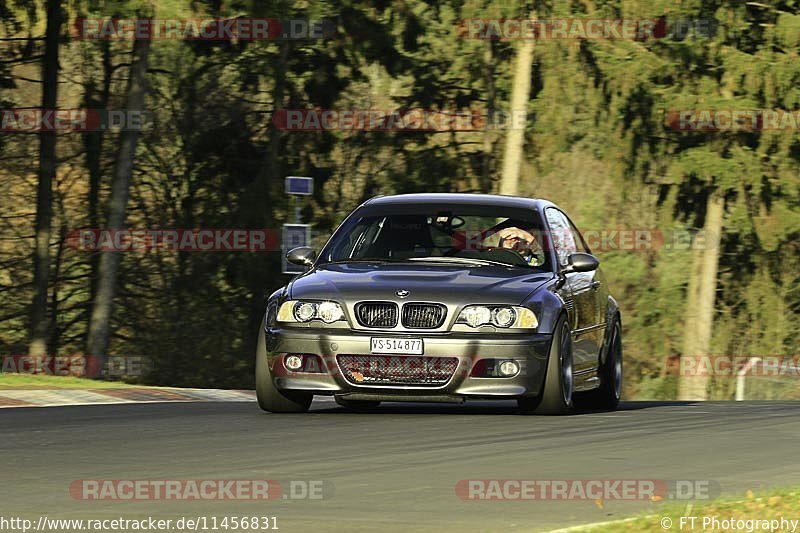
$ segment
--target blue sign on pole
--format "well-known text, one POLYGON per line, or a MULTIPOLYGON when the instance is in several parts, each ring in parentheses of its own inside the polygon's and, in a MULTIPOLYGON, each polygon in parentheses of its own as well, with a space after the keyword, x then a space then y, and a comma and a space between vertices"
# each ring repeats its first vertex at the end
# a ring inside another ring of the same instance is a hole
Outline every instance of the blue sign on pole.
POLYGON ((310 177, 288 176, 285 179, 285 193, 292 195, 313 195, 313 190, 314 178, 310 177))

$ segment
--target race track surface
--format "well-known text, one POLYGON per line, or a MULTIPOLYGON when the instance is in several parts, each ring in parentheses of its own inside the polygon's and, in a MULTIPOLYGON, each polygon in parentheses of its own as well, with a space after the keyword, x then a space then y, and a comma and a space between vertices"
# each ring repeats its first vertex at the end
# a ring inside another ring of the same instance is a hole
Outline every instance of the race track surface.
POLYGON ((462 405, 384 404, 373 413, 349 413, 328 399, 316 400, 309 414, 279 415, 261 412, 255 403, 216 403, 117 405, 0 410, 4 463, 0 473, 3 490, 0 516, 75 518, 173 518, 183 516, 277 516, 281 531, 497 531, 511 529, 535 531, 614 519, 642 510, 658 515, 659 503, 651 501, 463 501, 455 491, 458 480, 479 479, 601 480, 618 479, 671 480, 709 480, 724 495, 743 495, 746 490, 799 483, 800 467, 795 459, 800 439, 800 403, 724 403, 624 402, 616 413, 586 413, 563 418, 516 415, 512 404, 472 403, 462 405), (286 491, 291 481, 322 481, 323 499, 280 499, 265 501, 87 501, 70 496, 70 484, 80 479, 275 479, 286 491))

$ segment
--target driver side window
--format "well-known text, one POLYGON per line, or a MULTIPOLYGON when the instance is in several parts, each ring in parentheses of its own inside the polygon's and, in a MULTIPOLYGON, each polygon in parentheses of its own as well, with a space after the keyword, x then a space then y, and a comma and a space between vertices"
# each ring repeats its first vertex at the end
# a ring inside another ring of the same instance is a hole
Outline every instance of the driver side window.
POLYGON ((569 265, 569 256, 578 251, 569 221, 561 212, 554 208, 546 208, 545 215, 550 231, 552 242, 557 255, 560 267, 569 265))

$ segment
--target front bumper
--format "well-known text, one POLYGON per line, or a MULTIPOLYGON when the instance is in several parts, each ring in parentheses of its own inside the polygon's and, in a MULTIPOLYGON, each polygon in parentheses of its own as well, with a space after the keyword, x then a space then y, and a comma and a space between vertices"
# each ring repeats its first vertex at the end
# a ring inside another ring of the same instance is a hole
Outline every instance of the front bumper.
POLYGON ((265 337, 268 363, 275 386, 279 389, 323 395, 336 395, 350 399, 402 401, 462 401, 466 398, 506 399, 539 395, 542 387, 552 335, 542 334, 405 334, 343 330, 305 329, 301 331, 286 329, 267 329, 265 337), (371 355, 370 339, 374 336, 404 338, 423 338, 425 358, 452 357, 457 359, 457 366, 447 382, 441 385, 397 384, 356 384, 346 378, 337 362, 337 355, 371 355), (470 375, 476 363, 481 359, 514 360, 520 365, 520 372, 512 377, 478 377, 470 375), (287 354, 309 354, 319 356, 324 364, 314 372, 292 372, 282 363, 287 354))

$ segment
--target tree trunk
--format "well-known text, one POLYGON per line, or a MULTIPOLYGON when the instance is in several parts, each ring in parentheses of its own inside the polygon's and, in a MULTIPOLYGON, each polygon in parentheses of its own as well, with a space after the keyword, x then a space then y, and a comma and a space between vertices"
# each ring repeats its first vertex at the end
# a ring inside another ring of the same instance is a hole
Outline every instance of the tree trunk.
POLYGON ((61 221, 59 232, 59 237, 55 255, 53 262, 53 279, 50 302, 50 308, 53 318, 50 330, 50 334, 49 349, 52 354, 58 354, 60 338, 62 331, 58 323, 60 278, 63 261, 64 249, 67 237, 68 231, 66 216, 63 207, 63 203, 59 207, 59 217, 61 221))
MULTIPOLYGON (((100 213, 99 202, 102 176, 103 172, 102 163, 104 132, 103 128, 83 134, 84 145, 86 150, 86 163, 89 181, 89 189, 87 197, 88 222, 89 228, 100 228, 100 213)), ((86 101, 87 108, 108 109, 111 95, 111 84, 113 73, 113 66, 111 60, 110 41, 103 41, 99 44, 102 48, 102 56, 103 72, 102 87, 97 98, 94 80, 86 85, 86 101)), ((90 256, 90 302, 94 301, 97 294, 97 282, 99 275, 99 253, 93 252, 90 256)))
POLYGON ((484 56, 484 75, 486 86, 486 99, 487 125, 486 129, 483 133, 483 149, 481 175, 477 184, 473 189, 477 192, 490 193, 492 189, 491 185, 492 177, 491 173, 494 148, 493 140, 495 136, 494 135, 493 127, 495 119, 495 110, 496 99, 494 63, 495 63, 494 52, 494 40, 488 40, 486 50, 484 56))
POLYGON ((525 130, 522 124, 515 117, 526 114, 530 95, 532 63, 533 59, 534 39, 525 39, 521 44, 517 52, 512 90, 509 122, 510 128, 507 133, 499 193, 505 195, 517 195, 519 190, 519 178, 524 146, 525 130))
MULTIPOLYGON (((689 285, 685 329, 684 350, 683 357, 709 356, 712 338, 720 247, 724 213, 724 198, 713 192, 708 198, 706 210, 702 245, 693 251, 692 269, 689 285)), ((681 375, 679 390, 679 400, 708 400, 708 387, 711 376, 698 374, 691 376, 681 375)))
MULTIPOLYGON (((88 355, 94 358, 98 368, 103 369, 109 342, 109 327, 120 257, 118 252, 101 252, 98 274, 97 294, 93 304, 90 320, 87 347, 88 355)), ((111 230, 124 228, 127 204, 135 154, 139 133, 138 129, 128 129, 121 132, 109 199, 107 226, 111 230)), ((127 90, 126 112, 142 112, 144 108, 146 77, 150 40, 135 40, 133 48, 133 58, 127 90)))
MULTIPOLYGON (((31 341, 29 347, 29 355, 46 355, 50 324, 48 313, 48 290, 50 274, 50 247, 52 212, 52 186, 56 173, 56 131, 42 131, 39 135, 39 177, 37 195, 37 207, 35 227, 35 247, 33 257, 34 281, 34 296, 31 309, 31 341)), ((47 110, 55 110, 57 105, 59 42, 62 19, 60 0, 47 0, 46 8, 47 18, 43 67, 43 80, 42 109, 47 110)))
POLYGON ((696 355, 698 350, 697 343, 697 336, 698 302, 699 296, 698 292, 700 279, 702 275, 703 256, 704 252, 703 248, 698 242, 697 236, 695 237, 692 246, 692 260, 689 280, 687 290, 684 330, 683 348, 682 353, 688 355, 696 355))
MULTIPOLYGON (((251 186, 247 196, 248 200, 243 202, 248 218, 253 217, 248 222, 261 220, 261 205, 276 205, 275 200, 283 184, 283 174, 286 157, 281 148, 283 132, 270 123, 268 127, 269 144, 261 167, 262 171, 257 179, 251 186)), ((266 299, 271 291, 264 291, 276 278, 271 276, 283 277, 279 270, 275 272, 264 271, 263 267, 259 267, 250 277, 250 300, 247 329, 247 353, 254 353, 265 310, 266 299)), ((274 80, 272 91, 273 110, 282 109, 286 103, 287 93, 286 75, 290 53, 290 44, 284 40, 280 45, 278 57, 270 74, 274 80)), ((273 268, 280 269, 280 261, 273 268)), ((287 211, 287 221, 289 216, 287 211)))

